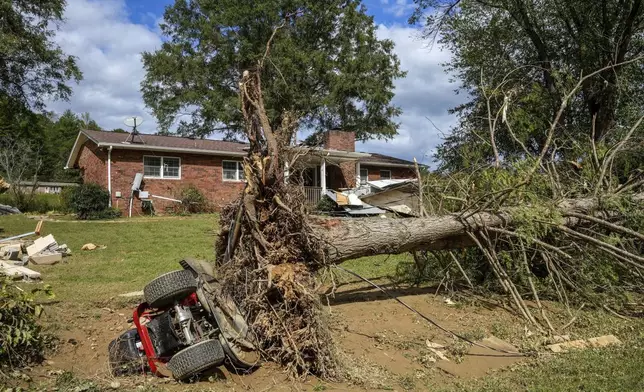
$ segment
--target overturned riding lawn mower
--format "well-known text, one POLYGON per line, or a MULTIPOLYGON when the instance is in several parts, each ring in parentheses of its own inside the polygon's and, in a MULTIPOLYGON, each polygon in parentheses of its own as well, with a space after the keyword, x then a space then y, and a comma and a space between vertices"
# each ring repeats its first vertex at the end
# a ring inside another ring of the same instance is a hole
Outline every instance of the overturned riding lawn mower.
POLYGON ((222 292, 219 282, 215 279, 211 265, 206 262, 188 259, 180 262, 183 269, 164 274, 149 283, 144 289, 144 302, 137 306, 133 315, 134 328, 125 332, 109 344, 110 369, 115 376, 149 372, 159 376, 172 377, 178 380, 187 380, 199 374, 223 365, 236 372, 249 372, 258 366, 260 356, 251 333, 243 316, 231 298, 222 292))

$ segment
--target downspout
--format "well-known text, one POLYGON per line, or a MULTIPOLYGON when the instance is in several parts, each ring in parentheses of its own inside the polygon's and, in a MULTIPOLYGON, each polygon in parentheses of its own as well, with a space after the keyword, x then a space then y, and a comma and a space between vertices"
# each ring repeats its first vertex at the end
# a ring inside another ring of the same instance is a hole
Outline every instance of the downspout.
POLYGON ((108 149, 107 171, 107 176, 109 199, 108 204, 110 208, 112 205, 112 199, 111 178, 111 158, 112 146, 109 146, 108 149))

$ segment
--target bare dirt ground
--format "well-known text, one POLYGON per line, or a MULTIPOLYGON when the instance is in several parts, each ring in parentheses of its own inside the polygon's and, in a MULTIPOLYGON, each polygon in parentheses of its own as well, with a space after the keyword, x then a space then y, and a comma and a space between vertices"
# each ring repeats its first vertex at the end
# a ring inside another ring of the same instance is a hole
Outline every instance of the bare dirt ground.
MULTIPOLYGON (((49 356, 44 365, 33 370, 32 375, 35 382, 46 382, 62 371, 71 371, 78 377, 89 378, 106 385, 116 382, 125 387, 158 385, 169 390, 247 390, 252 391, 331 390, 354 391, 379 389, 392 390, 427 390, 433 385, 444 385, 454 381, 483 376, 498 369, 512 365, 521 359, 494 351, 468 346, 455 340, 382 293, 369 289, 363 283, 343 285, 329 301, 334 337, 345 354, 346 365, 351 371, 351 380, 343 383, 328 383, 310 377, 305 381, 293 381, 278 367, 269 362, 250 375, 237 375, 223 370, 192 384, 179 384, 173 381, 148 375, 114 378, 109 374, 107 352, 109 342, 131 326, 129 322, 133 305, 115 304, 113 300, 89 309, 72 304, 56 304, 49 306, 46 315, 46 323, 53 327, 60 339, 58 350, 49 356), (428 349, 427 341, 445 345, 449 361, 441 360, 428 349)), ((447 328, 466 335, 471 339, 480 339, 493 333, 509 338, 513 333, 523 328, 518 320, 501 308, 446 303, 444 297, 435 296, 432 289, 411 289, 400 296, 402 300, 447 328)))

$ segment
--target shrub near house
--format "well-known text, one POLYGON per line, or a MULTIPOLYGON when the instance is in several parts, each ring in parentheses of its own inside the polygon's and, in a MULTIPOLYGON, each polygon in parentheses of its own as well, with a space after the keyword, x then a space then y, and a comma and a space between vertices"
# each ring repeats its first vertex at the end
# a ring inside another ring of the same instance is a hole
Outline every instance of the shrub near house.
POLYGON ((98 184, 88 183, 75 188, 71 192, 69 203, 70 209, 75 212, 78 218, 83 220, 106 219, 115 218, 121 216, 120 211, 113 209, 109 207, 109 193, 98 184))

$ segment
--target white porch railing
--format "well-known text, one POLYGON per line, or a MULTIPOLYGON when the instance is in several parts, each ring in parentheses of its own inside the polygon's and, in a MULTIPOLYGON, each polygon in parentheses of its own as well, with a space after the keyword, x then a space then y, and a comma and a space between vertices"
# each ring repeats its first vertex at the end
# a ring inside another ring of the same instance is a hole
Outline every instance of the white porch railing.
POLYGON ((317 206, 319 203, 321 199, 322 192, 322 188, 320 187, 313 187, 305 186, 303 187, 306 200, 310 205, 317 206))

